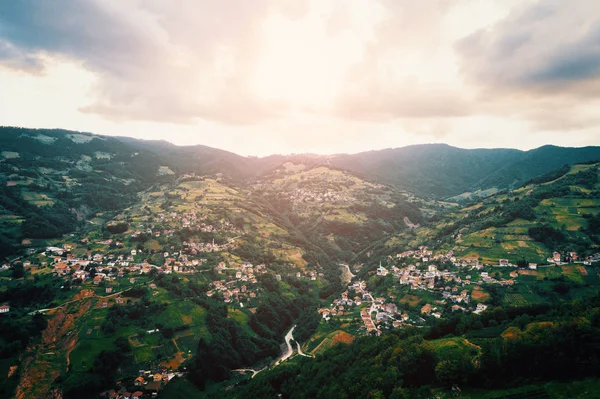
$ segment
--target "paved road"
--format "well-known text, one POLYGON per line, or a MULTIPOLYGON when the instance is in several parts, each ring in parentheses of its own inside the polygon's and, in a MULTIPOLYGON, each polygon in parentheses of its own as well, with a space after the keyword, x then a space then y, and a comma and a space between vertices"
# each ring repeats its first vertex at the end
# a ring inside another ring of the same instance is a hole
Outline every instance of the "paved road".
POLYGON ((287 346, 287 349, 285 353, 276 361, 275 365, 277 365, 286 360, 293 354, 293 349, 290 342, 293 338, 293 330, 295 329, 296 325, 294 325, 288 332, 285 336, 285 342, 287 346))
MULTIPOLYGON (((275 362, 273 366, 274 368, 280 364, 284 361, 288 359, 293 353, 293 349, 291 343, 292 338, 293 340, 293 331, 297 325, 294 325, 287 333, 285 336, 285 342, 287 346, 286 352, 279 358, 275 362)), ((259 373, 266 369, 268 366, 260 370, 248 369, 237 369, 231 371, 238 372, 252 372, 252 379, 259 373)), ((308 356, 307 354, 302 356, 308 356)))

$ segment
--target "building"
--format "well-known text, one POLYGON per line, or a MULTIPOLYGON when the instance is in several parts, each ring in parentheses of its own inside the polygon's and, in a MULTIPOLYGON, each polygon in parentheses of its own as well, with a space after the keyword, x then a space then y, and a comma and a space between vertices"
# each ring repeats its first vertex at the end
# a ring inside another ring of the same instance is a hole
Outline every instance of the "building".
POLYGON ((0 313, 8 313, 10 310, 10 306, 6 304, 0 306, 0 313))
POLYGON ((561 262, 561 257, 560 253, 556 252, 554 252, 552 258, 553 261, 558 264, 561 262))
POLYGON ((499 266, 500 266, 504 267, 509 266, 509 261, 506 259, 499 259, 499 266))
POLYGON ((431 305, 429 304, 425 304, 421 309, 421 314, 425 314, 429 315, 433 309, 431 305))

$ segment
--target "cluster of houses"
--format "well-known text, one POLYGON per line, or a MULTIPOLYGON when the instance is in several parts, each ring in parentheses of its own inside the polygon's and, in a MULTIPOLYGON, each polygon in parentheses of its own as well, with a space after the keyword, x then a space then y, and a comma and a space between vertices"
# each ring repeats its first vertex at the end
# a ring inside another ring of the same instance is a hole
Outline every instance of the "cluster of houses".
POLYGON ((305 203, 321 203, 348 204, 352 202, 352 198, 342 195, 335 191, 327 188, 320 190, 300 188, 289 193, 289 198, 294 205, 305 203))
POLYGON ((230 265, 230 267, 224 262, 220 262, 215 268, 218 274, 222 276, 222 279, 211 282, 212 289, 205 294, 209 297, 213 297, 217 292, 221 294, 225 303, 238 302, 242 308, 244 303, 258 297, 259 291, 256 285, 258 281, 256 275, 267 273, 266 265, 262 264, 254 266, 248 262, 244 262, 240 265, 230 265))
MULTIPOLYGON (((141 221, 154 224, 154 227, 149 227, 142 231, 138 230, 133 234, 139 235, 143 233, 158 237, 161 235, 160 228, 155 226, 160 223, 163 226, 167 225, 174 228, 187 228, 203 232, 228 232, 236 234, 241 233, 232 223, 224 219, 214 222, 209 221, 209 216, 196 210, 192 210, 188 212, 179 212, 173 211, 166 213, 158 213, 156 217, 142 216, 141 221)), ((176 231, 175 230, 163 230, 162 234, 171 235, 176 231)), ((140 224, 140 228, 144 228, 144 224, 140 224)))
MULTIPOLYGON (((268 273, 265 263, 254 266, 248 262, 243 262, 240 264, 232 264, 228 265, 224 262, 220 262, 215 268, 218 275, 223 278, 211 282, 212 289, 205 294, 209 297, 212 297, 218 293, 222 296, 225 303, 238 303, 240 307, 244 307, 244 302, 249 302, 259 297, 260 290, 256 284, 258 283, 257 276, 268 273)), ((312 270, 305 272, 295 272, 295 278, 305 278, 315 281, 318 275, 323 277, 322 273, 318 274, 312 270)), ((281 281, 282 277, 280 274, 275 274, 276 281, 281 281)))
MULTIPOLYGON (((478 314, 486 310, 488 305, 482 304, 472 305, 470 287, 477 283, 496 284, 507 286, 513 285, 518 275, 518 271, 511 271, 509 280, 502 277, 493 278, 487 271, 482 271, 482 266, 470 260, 466 263, 472 265, 466 275, 455 270, 439 270, 434 263, 424 264, 419 263, 399 266, 384 267, 380 264, 376 271, 376 276, 392 278, 396 280, 398 284, 407 286, 412 290, 421 290, 436 294, 440 298, 432 303, 425 303, 416 315, 410 316, 408 312, 398 312, 398 307, 394 297, 384 298, 374 298, 369 291, 365 281, 359 280, 351 283, 339 298, 335 299, 330 307, 320 309, 319 312, 325 320, 349 314, 356 308, 360 308, 360 317, 367 332, 373 334, 381 334, 380 328, 385 325, 400 328, 404 326, 422 324, 427 321, 422 317, 434 317, 439 319, 443 317, 444 309, 450 309, 454 312, 459 311, 465 312, 469 311, 478 314)), ((399 254, 398 258, 412 258, 419 257, 426 262, 432 254, 426 247, 421 247, 416 251, 409 251, 399 254)), ((443 256, 444 260, 449 260, 454 256, 451 252, 443 256)))
POLYGON ((577 252, 572 251, 568 251, 563 253, 557 252, 559 251, 554 251, 551 257, 547 258, 547 262, 551 264, 560 265, 574 263, 583 263, 583 265, 590 266, 595 263, 600 262, 600 253, 595 253, 591 255, 583 257, 578 256, 577 252))
POLYGON ((319 314, 327 321, 334 317, 342 316, 349 313, 356 307, 360 308, 360 316, 365 330, 369 334, 381 335, 381 331, 378 327, 382 323, 391 322, 396 329, 407 323, 409 318, 407 313, 399 314, 397 304, 389 301, 386 304, 386 299, 382 297, 378 298, 373 298, 372 294, 368 291, 366 282, 360 280, 354 282, 347 287, 347 290, 342 293, 339 298, 335 299, 329 308, 325 308, 319 309, 319 314), (375 312, 375 321, 371 316, 375 312), (367 308, 363 305, 369 305, 367 308))

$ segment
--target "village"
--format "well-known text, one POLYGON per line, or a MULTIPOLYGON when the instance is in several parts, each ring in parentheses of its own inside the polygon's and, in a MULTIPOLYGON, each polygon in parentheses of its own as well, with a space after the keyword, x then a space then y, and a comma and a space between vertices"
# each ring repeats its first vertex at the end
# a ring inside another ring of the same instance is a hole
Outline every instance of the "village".
MULTIPOLYGON (((406 294, 401 298, 392 294, 374 297, 365 279, 356 278, 347 286, 346 290, 327 307, 319 309, 319 313, 326 322, 336 318, 361 322, 360 330, 367 334, 382 335, 382 329, 399 328, 410 326, 425 326, 429 320, 444 318, 455 312, 471 312, 478 315, 483 312, 490 306, 474 298, 472 294, 474 290, 481 292, 481 285, 495 285, 503 287, 510 287, 517 284, 519 276, 538 269, 538 264, 528 264, 523 268, 518 269, 506 259, 501 259, 495 265, 481 264, 476 257, 457 258, 452 251, 436 255, 424 245, 417 249, 398 253, 385 259, 390 266, 384 267, 381 262, 374 272, 370 272, 368 280, 372 282, 379 277, 393 280, 392 291, 400 290, 406 294), (497 268, 511 268, 506 279, 506 273, 499 273, 497 268)), ((576 252, 560 253, 554 252, 547 265, 539 265, 543 268, 566 265, 576 262, 587 266, 600 262, 600 254, 595 254, 579 261, 576 252)))

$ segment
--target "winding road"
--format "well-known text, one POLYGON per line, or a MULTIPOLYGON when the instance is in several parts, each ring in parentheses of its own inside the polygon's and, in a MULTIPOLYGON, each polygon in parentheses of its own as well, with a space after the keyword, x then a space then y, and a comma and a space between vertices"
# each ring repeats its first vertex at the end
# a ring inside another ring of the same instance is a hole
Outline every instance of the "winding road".
MULTIPOLYGON (((293 338, 293 330, 297 327, 294 325, 286 334, 284 339, 287 346, 285 353, 280 356, 273 364, 272 368, 276 367, 286 360, 292 356, 294 351, 290 341, 295 338, 293 338)), ((250 369, 236 369, 231 371, 244 373, 248 372, 252 372, 252 379, 259 373, 263 371, 269 367, 268 365, 262 369, 258 370, 250 369)), ((300 344, 296 341, 298 353, 301 356, 308 357, 312 358, 313 356, 303 353, 301 349, 300 344)))
POLYGON ((275 366, 279 365, 282 362, 288 359, 293 353, 293 349, 290 342, 293 338, 293 331, 296 327, 296 325, 294 325, 288 332, 285 336, 285 342, 287 346, 287 349, 285 353, 275 362, 275 366))

